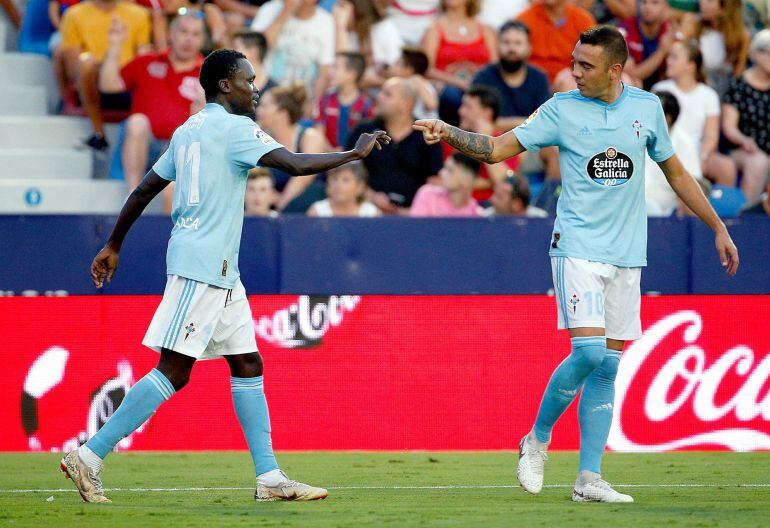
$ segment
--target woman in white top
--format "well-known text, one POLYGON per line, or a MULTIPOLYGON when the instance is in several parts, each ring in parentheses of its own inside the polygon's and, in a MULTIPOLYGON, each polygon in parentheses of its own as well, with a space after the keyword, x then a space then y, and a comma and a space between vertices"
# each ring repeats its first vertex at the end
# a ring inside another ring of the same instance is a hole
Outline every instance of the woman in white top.
POLYGON ((719 139, 720 117, 720 106, 719 97, 714 89, 705 84, 705 75, 703 69, 703 57, 697 44, 693 41, 677 42, 672 46, 666 61, 666 74, 670 79, 656 83, 653 87, 654 92, 668 91, 676 95, 681 111, 674 129, 680 129, 693 140, 698 148, 703 174, 718 183, 730 186, 735 184, 737 173, 735 163, 727 156, 720 154, 717 150, 719 139))
POLYGON ((332 9, 336 27, 336 52, 343 52, 352 51, 360 53, 367 59, 367 72, 364 78, 364 86, 381 85, 384 81, 384 74, 386 69, 392 66, 399 60, 404 43, 400 33, 394 22, 390 19, 385 17, 385 10, 377 0, 338 0, 332 9))
POLYGON ((367 176, 365 166, 357 160, 327 172, 327 199, 316 202, 310 207, 307 213, 309 216, 324 217, 373 217, 380 216, 380 212, 374 204, 364 200, 367 176))

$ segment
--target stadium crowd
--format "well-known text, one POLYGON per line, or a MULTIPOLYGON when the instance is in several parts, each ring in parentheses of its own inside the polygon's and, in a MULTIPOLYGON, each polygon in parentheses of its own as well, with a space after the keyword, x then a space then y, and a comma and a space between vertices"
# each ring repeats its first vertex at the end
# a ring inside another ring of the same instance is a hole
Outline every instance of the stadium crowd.
MULTIPOLYGON (((280 143, 297 152, 320 152, 350 148, 360 133, 382 128, 394 141, 364 160, 325 174, 293 178, 279 171, 256 168, 250 172, 245 204, 246 214, 264 216, 298 212, 316 216, 369 216, 390 215, 470 217, 500 215, 543 217, 554 213, 560 187, 558 152, 552 148, 493 165, 482 164, 452 151, 447 145, 427 145, 412 127, 414 118, 439 118, 471 131, 499 136, 519 125, 555 92, 576 88, 570 73, 572 51, 581 31, 597 23, 618 25, 626 37, 630 55, 623 74, 625 83, 651 90, 660 96, 678 156, 710 196, 732 196, 744 203, 741 214, 770 214, 770 127, 770 2, 761 0, 454 0, 49 0, 49 16, 54 29, 49 43, 65 114, 88 116, 94 132, 84 143, 98 155, 109 151, 103 122, 120 122, 120 133, 112 151, 111 175, 134 187, 167 146, 174 129, 206 103, 197 78, 204 55, 217 47, 237 48, 252 62, 262 97, 254 119, 280 143)), ((649 216, 688 215, 655 163, 647 160, 645 180, 649 216)), ((171 195, 163 197, 168 211, 171 195)))

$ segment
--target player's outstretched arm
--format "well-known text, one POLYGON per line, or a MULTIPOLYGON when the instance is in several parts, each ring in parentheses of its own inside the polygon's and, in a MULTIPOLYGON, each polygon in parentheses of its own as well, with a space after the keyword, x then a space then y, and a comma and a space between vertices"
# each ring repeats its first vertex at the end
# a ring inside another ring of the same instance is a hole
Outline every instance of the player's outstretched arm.
POLYGON ((520 143, 512 131, 496 137, 469 132, 450 125, 440 120, 416 120, 412 128, 423 133, 424 140, 429 144, 434 144, 443 140, 462 153, 485 163, 494 164, 515 156, 527 150, 520 143))
POLYGON ((738 269, 739 261, 738 251, 730 236, 726 227, 711 205, 696 181, 684 168, 677 156, 673 156, 659 164, 669 183, 681 200, 705 223, 714 231, 716 248, 722 265, 730 276, 735 275, 738 269))
POLYGON ((316 154, 310 153, 295 153, 283 148, 276 149, 264 155, 259 161, 259 165, 280 170, 295 176, 315 174, 329 170, 354 160, 359 160, 368 156, 374 148, 381 149, 383 145, 389 144, 391 139, 384 131, 378 130, 371 133, 362 133, 355 145, 354 149, 348 151, 316 154))
POLYGON ((105 279, 110 283, 118 265, 118 256, 126 235, 133 224, 156 195, 162 191, 170 182, 150 170, 138 186, 129 196, 120 212, 115 225, 106 244, 93 260, 90 268, 90 272, 93 283, 98 288, 102 287, 105 279))

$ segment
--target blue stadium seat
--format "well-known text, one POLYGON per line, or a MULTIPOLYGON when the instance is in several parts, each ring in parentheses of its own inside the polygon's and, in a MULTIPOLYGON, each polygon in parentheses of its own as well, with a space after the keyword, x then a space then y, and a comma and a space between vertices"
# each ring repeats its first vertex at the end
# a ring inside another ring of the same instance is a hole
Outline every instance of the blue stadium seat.
POLYGON ((708 198, 718 215, 723 218, 738 217, 741 206, 745 204, 746 200, 744 195, 740 189, 734 187, 730 187, 714 184, 708 198))
POLYGON ((35 53, 50 56, 49 45, 49 40, 54 31, 48 15, 48 0, 29 0, 26 7, 22 22, 22 26, 20 31, 18 45, 19 51, 26 53, 35 53))

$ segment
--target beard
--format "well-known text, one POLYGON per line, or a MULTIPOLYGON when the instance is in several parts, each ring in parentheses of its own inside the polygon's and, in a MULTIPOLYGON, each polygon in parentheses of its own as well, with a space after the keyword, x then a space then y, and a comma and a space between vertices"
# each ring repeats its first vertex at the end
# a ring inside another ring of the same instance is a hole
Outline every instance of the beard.
POLYGON ((507 73, 515 73, 519 71, 524 65, 524 60, 520 59, 514 60, 502 59, 501 57, 499 64, 502 70, 507 73))

